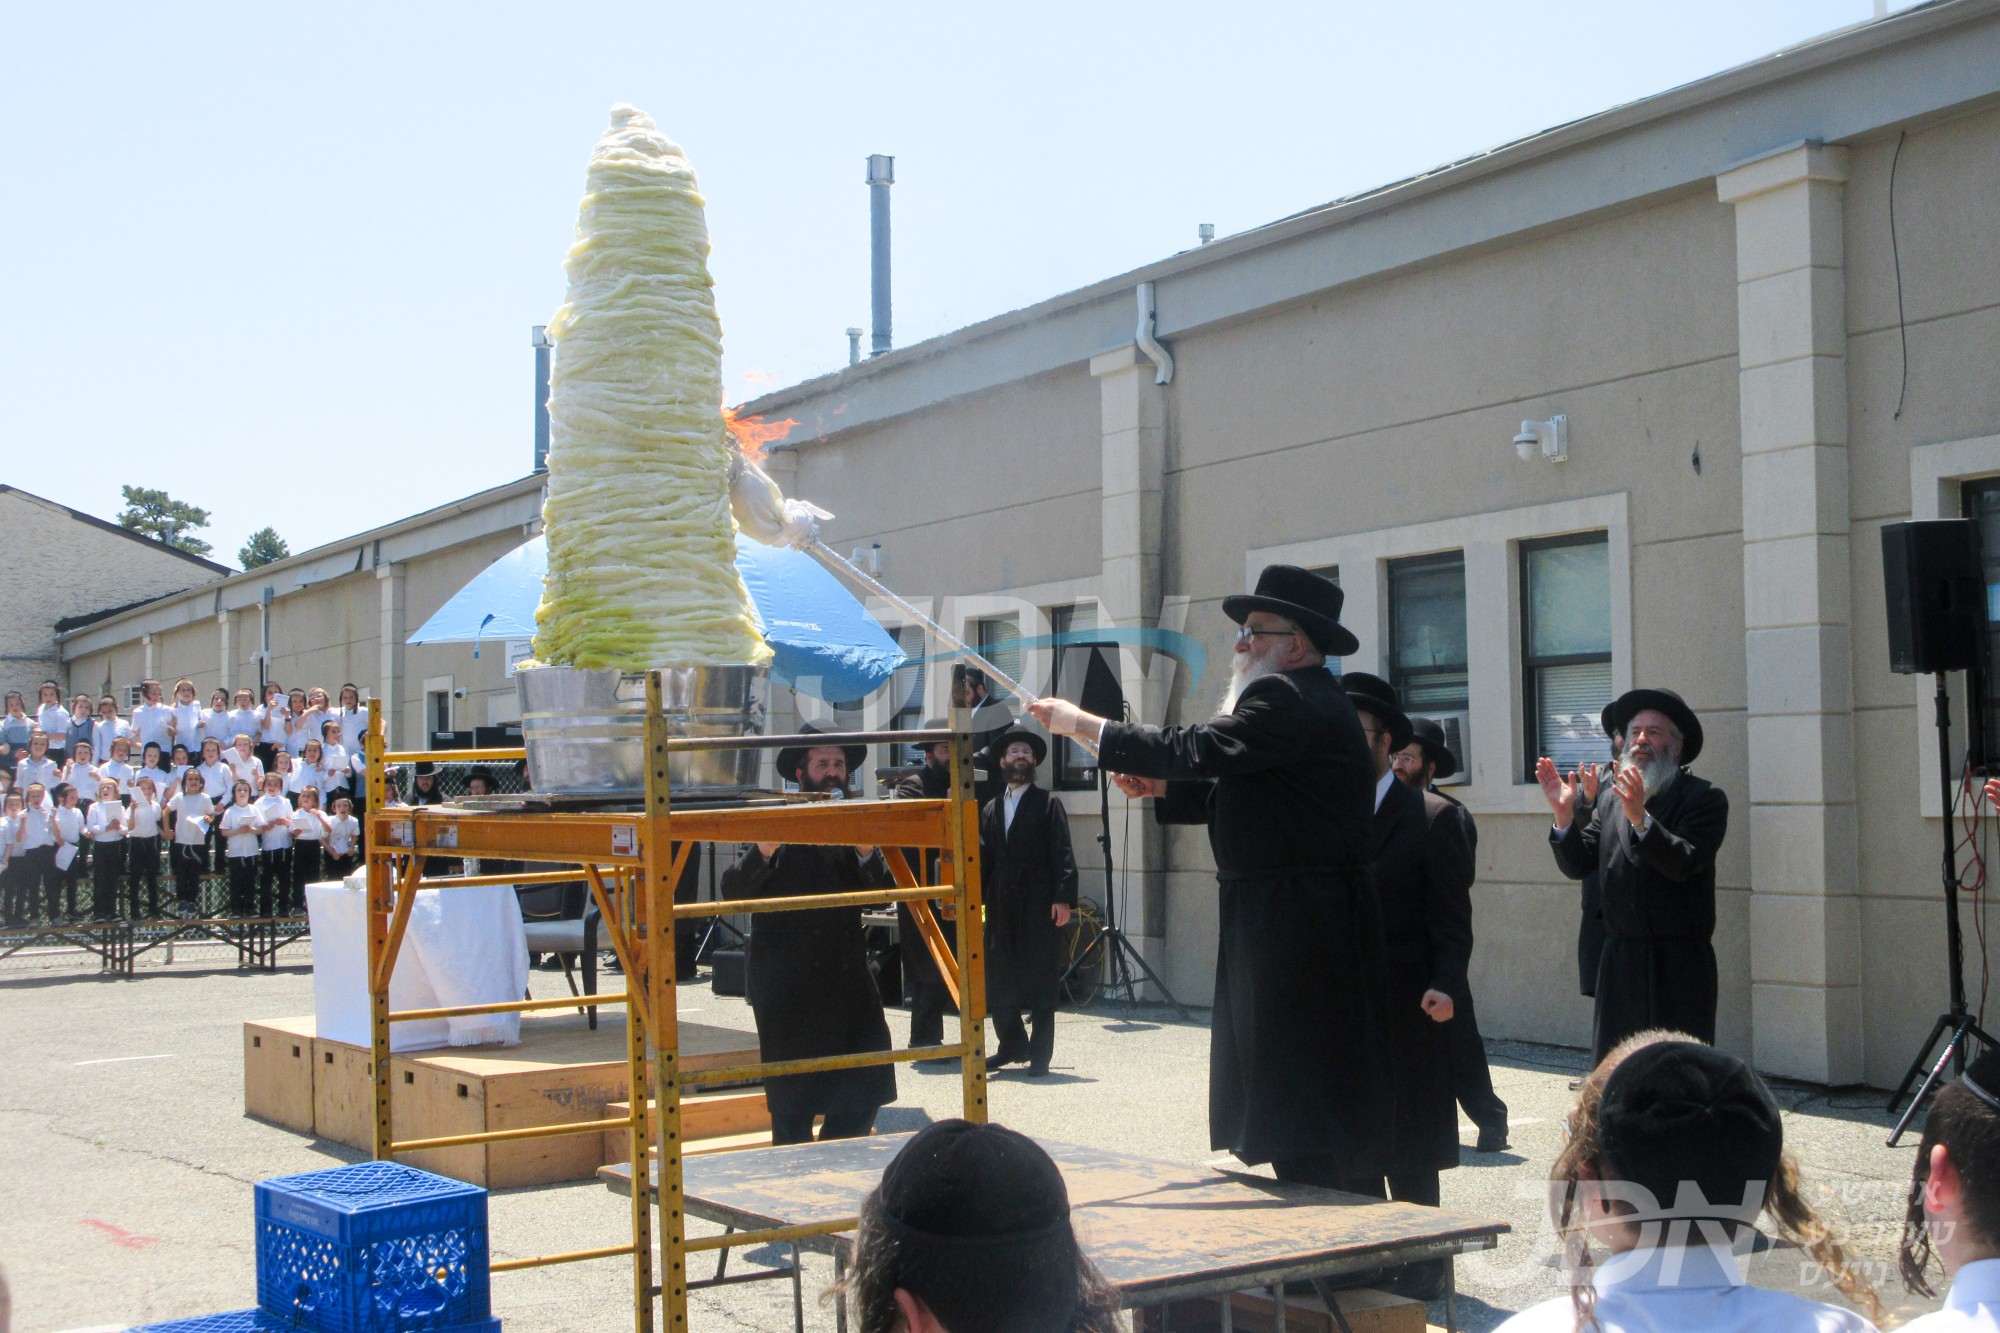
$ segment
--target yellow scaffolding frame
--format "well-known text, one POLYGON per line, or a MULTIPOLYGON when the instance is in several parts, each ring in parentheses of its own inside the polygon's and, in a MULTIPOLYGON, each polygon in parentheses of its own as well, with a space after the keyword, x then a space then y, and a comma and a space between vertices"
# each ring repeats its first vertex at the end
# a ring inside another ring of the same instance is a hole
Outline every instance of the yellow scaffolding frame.
POLYGON ((673 739, 657 672, 646 677, 645 790, 640 810, 531 813, 388 805, 387 766, 402 762, 519 759, 522 749, 392 753, 385 747, 380 700, 369 700, 366 736, 368 949, 375 1159, 430 1149, 627 1129, 632 1169, 631 1243, 496 1262, 493 1273, 630 1255, 635 1333, 653 1333, 658 1294, 670 1333, 687 1330, 687 1254, 795 1240, 852 1229, 859 1219, 687 1238, 682 1171, 680 1101, 688 1088, 794 1074, 955 1056, 960 1060, 965 1119, 987 1120, 981 876, 969 737, 955 708, 950 731, 775 737, 673 739), (801 910, 906 901, 960 1011, 960 1040, 938 1046, 735 1066, 689 1073, 680 1070, 674 935, 680 921, 723 914, 801 910), (392 1134, 389 1025, 401 1021, 576 1007, 625 1004, 630 1114, 625 1118, 399 1141, 392 1134), (391 1012, 388 987, 418 888, 574 881, 576 871, 425 878, 424 860, 435 855, 511 858, 577 866, 583 874, 627 983, 625 993, 391 1012), (945 800, 832 802, 673 809, 668 776, 670 755, 684 750, 950 741, 952 749, 950 792, 945 800), (786 842, 879 847, 898 883, 895 889, 676 905, 673 894, 693 845, 706 842, 786 842), (925 885, 902 853, 905 847, 946 853, 955 882, 925 885), (959 956, 954 959, 929 905, 946 897, 956 906, 959 956), (658 1186, 650 1191, 641 1175, 651 1148, 657 1155, 658 1186), (655 1210, 664 1273, 654 1281, 655 1210), (647 1087, 656 1111, 649 1146, 647 1087))

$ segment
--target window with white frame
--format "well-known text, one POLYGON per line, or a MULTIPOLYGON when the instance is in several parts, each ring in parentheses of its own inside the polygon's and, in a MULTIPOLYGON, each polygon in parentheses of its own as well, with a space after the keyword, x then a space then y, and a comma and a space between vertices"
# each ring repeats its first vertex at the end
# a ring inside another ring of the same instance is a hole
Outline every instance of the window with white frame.
MULTIPOLYGON (((1011 679, 1020 681, 1022 666, 1022 636, 1017 615, 981 618, 974 622, 973 644, 979 653, 1011 679)), ((1004 691, 996 684, 988 681, 987 698, 992 699, 1000 697, 1004 691)))
POLYGON ((1390 651, 1387 655, 1389 676, 1408 714, 1438 720, 1457 764, 1458 776, 1447 781, 1463 781, 1468 770, 1466 728, 1469 715, 1469 679, 1464 552, 1453 551, 1387 561, 1390 651))
POLYGON ((1609 758, 1599 715, 1613 696, 1609 547, 1606 532, 1593 532, 1520 543, 1522 680, 1524 692, 1524 780, 1532 780, 1537 759, 1546 755, 1564 769, 1609 758))
MULTIPOLYGON (((1308 570, 1332 582, 1336 587, 1340 587, 1340 570, 1338 565, 1328 565, 1308 570)), ((1342 671, 1342 657, 1328 656, 1325 660, 1326 669, 1338 676, 1342 671)), ((1349 618, 1343 613, 1343 624, 1349 618)))
MULTIPOLYGON (((919 730, 924 722, 927 676, 925 632, 921 626, 908 625, 895 628, 893 636, 907 661, 893 673, 890 682, 888 730, 919 730)), ((920 763, 922 758, 909 747, 898 745, 886 761, 894 767, 920 763)))

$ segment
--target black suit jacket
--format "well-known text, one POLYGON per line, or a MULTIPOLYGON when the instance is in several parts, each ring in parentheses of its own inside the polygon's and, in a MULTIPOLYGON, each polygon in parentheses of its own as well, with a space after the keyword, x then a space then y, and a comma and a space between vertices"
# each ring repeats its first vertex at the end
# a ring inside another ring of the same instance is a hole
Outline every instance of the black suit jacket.
POLYGON ((1600 875, 1602 921, 1607 937, 1710 941, 1715 925, 1715 858, 1728 830, 1728 801, 1723 791, 1684 769, 1672 783, 1645 803, 1653 824, 1642 836, 1625 818, 1612 783, 1605 781, 1589 819, 1574 819, 1565 834, 1550 833, 1557 865, 1568 877, 1579 880, 1594 870, 1600 875))
POLYGON ((1103 730, 1100 761, 1108 771, 1169 779, 1168 795, 1155 806, 1160 822, 1207 823, 1218 875, 1222 880, 1328 872, 1368 862, 1375 782, 1373 766, 1356 712, 1334 676, 1321 666, 1261 677, 1244 688, 1232 713, 1197 724, 1160 728, 1111 721, 1103 730))
MULTIPOLYGON (((906 983, 942 985, 942 977, 907 903, 897 903, 898 949, 906 983)), ((903 779, 894 790, 894 797, 900 799, 949 799, 950 767, 926 764, 921 771, 903 779)), ((911 849, 904 852, 909 867, 922 883, 939 883, 939 865, 942 854, 938 849, 911 849)), ((933 913, 947 942, 955 948, 957 924, 944 916, 949 900, 933 901, 933 913)))
POLYGON ((1475 874, 1460 809, 1440 796, 1392 781, 1374 818, 1374 859, 1385 943, 1392 975, 1424 976, 1424 989, 1435 989, 1462 1001, 1468 990, 1466 976, 1473 943, 1469 890, 1475 874))
POLYGON ((983 808, 980 825, 990 1006, 996 1012, 1012 1008, 1042 1009, 1055 1007, 1062 966, 1061 933, 1051 917, 1054 903, 1076 906, 1078 881, 1065 809, 1047 790, 1029 785, 1022 793, 1010 827, 1004 820, 1005 795, 994 798, 983 808))

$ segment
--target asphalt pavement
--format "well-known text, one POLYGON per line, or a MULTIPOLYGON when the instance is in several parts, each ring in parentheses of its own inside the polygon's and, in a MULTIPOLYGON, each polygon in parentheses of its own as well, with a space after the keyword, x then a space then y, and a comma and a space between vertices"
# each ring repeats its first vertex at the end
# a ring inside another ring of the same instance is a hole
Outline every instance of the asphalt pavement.
MULTIPOLYGON (((181 965, 114 981, 62 964, 0 973, 0 1256, 13 1289, 15 1333, 128 1325, 254 1305, 253 1182, 360 1159, 359 1152, 251 1120, 242 1113, 241 1022, 312 1012, 311 974, 303 949, 291 951, 298 963, 265 975, 181 965)), ((1034 1135, 1187 1163, 1237 1164, 1209 1150, 1206 1124, 1207 1014, 1179 1022, 1166 1010, 1109 1008, 1060 1014, 1053 1074, 1038 1081, 1004 1070, 991 1083, 991 1118, 1034 1135)), ((1467 1122, 1460 1168, 1444 1174, 1444 1207, 1510 1222, 1514 1229, 1496 1250, 1458 1261, 1461 1326, 1487 1330, 1512 1311, 1567 1292, 1546 1215, 1546 1178, 1585 1052, 1499 1041, 1488 1043, 1496 1089, 1512 1111, 1511 1148, 1480 1155, 1467 1122)), ((1902 1296, 1894 1261, 1914 1143, 1888 1149, 1881 1093, 1779 1085, 1787 1132, 1815 1198, 1875 1276, 1896 1323, 1938 1303, 1902 1296)), ((621 1333, 632 1326, 628 1266, 613 1259, 494 1276, 494 1310, 510 1332, 621 1333)), ((597 1183, 583 1182, 497 1193, 490 1202, 494 1258, 620 1244, 626 1237, 627 1203, 597 1183)), ((694 1294, 693 1330, 790 1328, 791 1284, 777 1281, 694 1294)), ((898 1068, 899 1098, 877 1121, 881 1131, 909 1130, 958 1112, 957 1070, 898 1068)), ((1754 1260, 1753 1281, 1835 1299, 1824 1278, 1800 1252, 1780 1245, 1754 1260)), ((710 994, 706 982, 682 989, 684 1016, 709 1025, 753 1028, 743 1002, 710 994)), ((805 1327, 833 1330, 829 1261, 806 1257, 805 1327)), ((779 1262, 782 1254, 739 1251, 731 1271, 779 1262)), ((560 994, 560 974, 535 973, 536 994, 560 994)), ((901 1044, 907 1016, 892 1009, 891 1026, 901 1044)), ((701 1277, 714 1260, 698 1256, 689 1271, 701 1277)))

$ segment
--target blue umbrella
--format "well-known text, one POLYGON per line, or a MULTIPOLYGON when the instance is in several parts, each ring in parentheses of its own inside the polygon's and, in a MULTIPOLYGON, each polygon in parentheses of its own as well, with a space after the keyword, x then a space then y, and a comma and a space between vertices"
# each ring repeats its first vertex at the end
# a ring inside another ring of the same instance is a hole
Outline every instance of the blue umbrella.
MULTIPOLYGON (((880 687, 907 660, 903 651, 857 600, 826 568, 801 550, 764 546, 738 533, 736 562, 773 653, 772 679, 823 700, 839 703, 861 699, 880 687)), ((493 639, 532 639, 548 561, 545 538, 538 536, 490 565, 439 608, 407 641, 411 644, 472 642, 493 639)))

